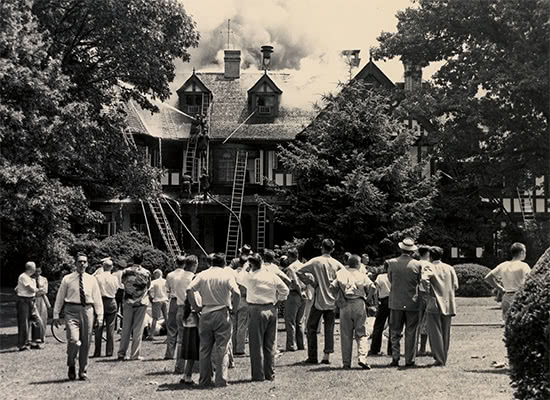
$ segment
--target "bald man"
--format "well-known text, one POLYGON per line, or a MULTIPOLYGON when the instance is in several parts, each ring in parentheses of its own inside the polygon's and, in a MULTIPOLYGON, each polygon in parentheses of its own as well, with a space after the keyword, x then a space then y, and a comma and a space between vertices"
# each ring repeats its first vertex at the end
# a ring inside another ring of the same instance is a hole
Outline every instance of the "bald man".
POLYGON ((17 296, 16 304, 18 325, 18 346, 20 351, 31 349, 39 349, 41 348, 37 341, 43 337, 42 331, 43 326, 37 311, 35 303, 35 297, 38 290, 36 284, 36 280, 31 277, 35 274, 36 268, 36 264, 30 261, 25 264, 25 271, 19 276, 17 285, 15 289, 17 296), (32 341, 29 341, 29 327, 31 331, 32 341))

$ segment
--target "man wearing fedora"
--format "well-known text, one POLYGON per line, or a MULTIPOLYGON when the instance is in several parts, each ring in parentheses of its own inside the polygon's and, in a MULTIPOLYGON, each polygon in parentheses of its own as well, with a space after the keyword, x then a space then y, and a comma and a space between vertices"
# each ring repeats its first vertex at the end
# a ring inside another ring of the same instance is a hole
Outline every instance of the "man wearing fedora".
POLYGON ((389 298, 391 339, 392 347, 392 361, 390 366, 398 366, 400 355, 400 340, 402 336, 403 326, 405 324, 405 367, 411 367, 415 366, 416 347, 416 333, 419 321, 418 286, 421 276, 422 265, 412 257, 417 248, 412 238, 406 238, 398 244, 401 251, 401 256, 392 259, 386 260, 388 274, 388 278, 391 283, 391 288, 389 298))

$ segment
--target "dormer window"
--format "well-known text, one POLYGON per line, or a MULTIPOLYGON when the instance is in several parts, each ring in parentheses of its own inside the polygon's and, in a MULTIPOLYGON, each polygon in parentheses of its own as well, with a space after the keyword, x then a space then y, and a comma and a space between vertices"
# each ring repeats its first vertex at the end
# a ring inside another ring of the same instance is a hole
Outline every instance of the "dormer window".
POLYGON ((280 99, 282 92, 269 77, 266 73, 248 92, 248 107, 250 113, 255 112, 257 117, 264 118, 272 118, 278 116, 280 99))
POLYGON ((194 73, 177 92, 179 97, 179 106, 180 110, 189 115, 206 114, 208 111, 209 106, 211 102, 212 93, 200 80, 194 73))

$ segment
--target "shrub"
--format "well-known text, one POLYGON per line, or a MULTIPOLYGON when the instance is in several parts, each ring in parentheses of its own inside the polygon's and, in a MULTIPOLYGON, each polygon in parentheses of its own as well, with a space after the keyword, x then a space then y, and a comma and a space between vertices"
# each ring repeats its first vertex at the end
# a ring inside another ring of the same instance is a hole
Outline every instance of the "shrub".
POLYGON ((548 378, 550 374, 550 316, 550 247, 538 260, 526 282, 524 288, 517 293, 506 319, 505 332, 505 339, 510 365, 510 375, 515 392, 515 397, 519 399, 540 400, 546 400, 550 398, 550 382, 548 378))
POLYGON ((484 278, 490 270, 490 269, 484 266, 476 264, 460 264, 455 266, 454 266, 459 282, 459 287, 456 293, 457 296, 468 297, 488 297, 492 295, 492 286, 486 282, 484 278))

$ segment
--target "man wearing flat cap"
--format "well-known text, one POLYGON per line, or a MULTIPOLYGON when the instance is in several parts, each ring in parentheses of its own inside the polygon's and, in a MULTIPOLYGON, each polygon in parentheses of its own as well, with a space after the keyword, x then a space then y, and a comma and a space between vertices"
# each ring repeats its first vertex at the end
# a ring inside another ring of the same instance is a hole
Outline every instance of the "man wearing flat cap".
POLYGON ((417 248, 412 238, 406 238, 398 244, 401 252, 399 257, 391 259, 385 261, 388 273, 388 278, 391 283, 391 288, 389 298, 391 339, 392 347, 392 361, 390 366, 398 366, 400 355, 400 340, 402 336, 403 326, 405 326, 405 367, 414 367, 416 354, 416 332, 419 320, 418 287, 421 276, 422 267, 419 261, 414 259, 413 255, 417 248))

